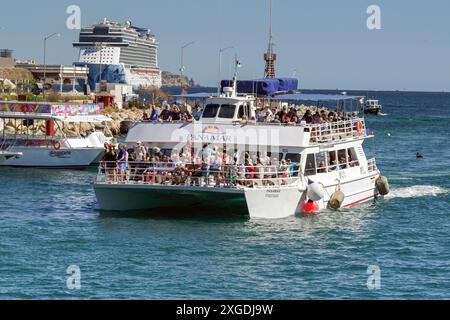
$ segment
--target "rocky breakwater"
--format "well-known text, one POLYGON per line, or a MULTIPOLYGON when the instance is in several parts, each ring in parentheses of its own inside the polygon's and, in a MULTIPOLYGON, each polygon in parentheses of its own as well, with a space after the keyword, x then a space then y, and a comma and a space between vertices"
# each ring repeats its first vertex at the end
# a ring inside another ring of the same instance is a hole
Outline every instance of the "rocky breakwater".
MULTIPOLYGON (((144 111, 137 109, 125 109, 121 110, 109 109, 105 109, 102 113, 113 120, 111 122, 93 123, 82 123, 78 124, 66 123, 58 123, 55 127, 57 136, 60 127, 67 137, 87 136, 93 132, 98 131, 102 131, 108 136, 112 136, 125 135, 134 123, 143 119, 144 111)), ((46 125, 45 121, 39 120, 32 121, 8 120, 4 120, 0 119, 0 133, 3 134, 13 135, 17 134, 22 135, 31 135, 42 136, 46 135, 46 125)))
POLYGON ((133 108, 131 109, 123 109, 119 110, 113 109, 106 109, 102 111, 104 115, 109 117, 113 120, 109 125, 112 135, 122 135, 127 134, 129 130, 134 123, 143 119, 144 115, 144 110, 133 108))

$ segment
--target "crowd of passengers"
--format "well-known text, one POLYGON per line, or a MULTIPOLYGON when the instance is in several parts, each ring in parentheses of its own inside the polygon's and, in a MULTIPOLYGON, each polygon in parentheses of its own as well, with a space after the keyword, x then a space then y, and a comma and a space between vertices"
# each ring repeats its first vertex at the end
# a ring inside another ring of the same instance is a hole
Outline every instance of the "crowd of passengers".
MULTIPOLYGON (((292 106, 274 107, 266 104, 266 106, 257 108, 255 113, 256 117, 249 118, 244 115, 238 120, 244 123, 250 123, 254 122, 261 123, 268 123, 292 125, 311 124, 318 124, 333 123, 355 119, 359 116, 357 112, 351 113, 347 112, 343 112, 338 109, 337 111, 331 111, 320 107, 316 108, 312 107, 308 109, 302 106, 292 106)), ((203 110, 202 106, 198 104, 193 108, 187 105, 180 106, 167 104, 162 107, 156 105, 145 111, 143 118, 144 121, 159 122, 191 122, 195 120, 199 120, 203 114, 203 110)))
POLYGON ((285 106, 279 110, 276 108, 271 108, 268 105, 264 108, 260 108, 256 110, 256 122, 269 123, 277 123, 293 125, 299 125, 303 123, 310 124, 321 124, 355 119, 358 115, 358 113, 346 113, 339 111, 336 112, 323 109, 315 111, 308 109, 304 111, 299 107, 293 106, 289 107, 285 106))
POLYGON ((252 155, 247 152, 241 154, 237 149, 232 152, 205 144, 201 151, 196 155, 185 152, 174 150, 170 156, 165 154, 157 147, 150 150, 139 141, 131 150, 124 144, 120 144, 118 150, 108 143, 105 144, 105 154, 101 162, 103 172, 107 178, 107 182, 112 183, 138 182, 150 184, 203 186, 207 185, 229 187, 240 185, 251 187, 258 185, 273 185, 277 183, 283 185, 287 184, 295 177, 299 175, 300 165, 290 160, 281 160, 277 157, 272 157, 271 153, 256 153, 252 155))

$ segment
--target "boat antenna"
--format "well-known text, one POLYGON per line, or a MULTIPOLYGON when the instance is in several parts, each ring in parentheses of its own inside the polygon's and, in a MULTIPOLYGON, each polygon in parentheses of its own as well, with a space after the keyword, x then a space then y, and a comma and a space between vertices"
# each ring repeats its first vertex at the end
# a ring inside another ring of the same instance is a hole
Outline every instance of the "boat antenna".
POLYGON ((266 63, 264 78, 268 79, 272 79, 276 77, 275 67, 275 63, 278 56, 274 53, 273 46, 274 48, 273 39, 272 17, 272 0, 269 0, 269 38, 268 50, 266 54, 264 55, 264 59, 266 63))
POLYGON ((238 59, 237 53, 235 56, 235 70, 233 78, 233 96, 236 96, 237 94, 237 85, 238 71, 238 67, 239 69, 241 67, 241 63, 238 59))

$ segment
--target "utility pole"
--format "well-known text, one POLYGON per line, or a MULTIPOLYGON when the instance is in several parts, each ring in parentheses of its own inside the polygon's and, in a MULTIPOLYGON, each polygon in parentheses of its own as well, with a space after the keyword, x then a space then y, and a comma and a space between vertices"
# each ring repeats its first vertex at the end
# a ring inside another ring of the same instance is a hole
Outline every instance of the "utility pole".
POLYGON ((45 95, 46 77, 46 48, 47 40, 55 36, 59 37, 62 35, 59 33, 54 33, 45 37, 44 38, 44 76, 43 93, 43 99, 45 102, 45 95))
POLYGON ((183 84, 184 72, 186 69, 184 65, 184 50, 188 47, 194 44, 196 42, 190 42, 181 47, 181 58, 180 73, 180 78, 181 94, 185 94, 183 84))

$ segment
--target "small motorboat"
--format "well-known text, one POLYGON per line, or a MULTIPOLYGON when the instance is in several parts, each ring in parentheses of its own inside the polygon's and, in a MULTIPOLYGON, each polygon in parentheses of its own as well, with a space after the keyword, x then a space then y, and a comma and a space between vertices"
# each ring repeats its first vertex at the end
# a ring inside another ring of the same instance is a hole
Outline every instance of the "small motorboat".
POLYGON ((370 114, 379 115, 383 109, 381 103, 380 105, 379 100, 367 100, 363 106, 362 110, 364 114, 370 114))

